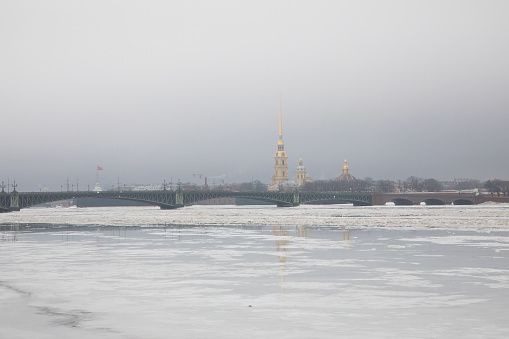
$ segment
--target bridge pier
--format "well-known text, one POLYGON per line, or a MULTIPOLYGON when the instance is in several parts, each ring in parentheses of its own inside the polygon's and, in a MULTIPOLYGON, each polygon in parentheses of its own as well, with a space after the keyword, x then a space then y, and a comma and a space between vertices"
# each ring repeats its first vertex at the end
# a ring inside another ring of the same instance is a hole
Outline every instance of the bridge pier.
POLYGON ((376 206, 385 205, 387 202, 387 200, 383 195, 374 193, 371 198, 371 205, 376 206))
POLYGON ((17 192, 15 191, 14 190, 10 197, 10 202, 9 211, 18 211, 20 210, 19 201, 19 196, 17 192))
POLYGON ((175 193, 175 203, 174 208, 183 207, 184 205, 184 196, 183 191, 179 189, 175 193))
POLYGON ((287 203, 282 202, 278 203, 277 204, 278 207, 292 207, 299 206, 300 204, 300 196, 297 190, 289 200, 293 200, 287 203))
POLYGON ((293 199, 293 206, 299 206, 300 204, 300 197, 298 192, 296 192, 298 191, 294 192, 293 199))

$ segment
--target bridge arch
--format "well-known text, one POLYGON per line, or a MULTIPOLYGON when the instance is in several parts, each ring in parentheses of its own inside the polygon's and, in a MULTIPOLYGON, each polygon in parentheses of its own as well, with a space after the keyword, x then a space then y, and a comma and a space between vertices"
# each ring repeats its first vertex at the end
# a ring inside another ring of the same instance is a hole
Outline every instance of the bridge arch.
POLYGON ((442 200, 435 198, 428 198, 430 199, 425 199, 424 202, 427 205, 445 205, 446 203, 442 200))
POLYGON ((161 208, 162 209, 172 209, 176 208, 175 206, 170 204, 158 202, 153 200, 147 200, 134 198, 126 197, 96 197, 99 199, 108 199, 106 198, 117 200, 121 200, 132 201, 142 203, 153 206, 157 206, 161 208))
MULTIPOLYGON (((242 198, 249 199, 255 201, 259 201, 268 203, 271 205, 277 205, 282 203, 282 202, 278 200, 263 198, 259 198, 261 197, 254 198, 251 196, 245 195, 247 196, 238 195, 236 196, 224 196, 224 198, 242 198)), ((199 197, 185 198, 185 202, 186 206, 191 205, 209 200, 218 199, 222 198, 223 197, 211 196, 197 196, 199 197)))
MULTIPOLYGON (((19 204, 16 206, 17 210, 51 202, 80 198, 89 198, 106 199, 125 200, 141 202, 154 206, 158 206, 164 209, 173 208, 177 207, 175 203, 175 194, 167 191, 145 192, 120 192, 108 191, 106 192, 55 192, 19 193, 18 196, 19 204)), ((13 210, 12 207, 8 211, 13 210)))
POLYGON ((401 198, 396 198, 391 200, 396 206, 407 206, 414 205, 414 202, 410 201, 412 200, 401 198))
POLYGON ((454 200, 453 203, 455 205, 474 205, 474 202, 472 200, 468 199, 456 199, 458 200, 454 200))
POLYGON ((183 193, 183 205, 190 205, 202 201, 219 198, 244 198, 258 200, 270 203, 282 207, 299 205, 299 196, 297 193, 283 192, 243 192, 221 191, 187 191, 183 193))
POLYGON ((333 192, 329 193, 311 192, 304 192, 300 194, 300 202, 304 204, 339 204, 352 203, 356 206, 371 206, 372 204, 371 194, 367 194, 352 192, 333 192))

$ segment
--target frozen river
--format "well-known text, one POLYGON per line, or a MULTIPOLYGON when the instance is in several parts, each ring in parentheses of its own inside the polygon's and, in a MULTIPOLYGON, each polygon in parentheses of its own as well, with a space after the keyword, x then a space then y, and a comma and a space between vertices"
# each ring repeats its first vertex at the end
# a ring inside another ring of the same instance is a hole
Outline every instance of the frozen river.
POLYGON ((329 206, 300 206, 295 208, 218 206, 194 206, 176 210, 162 210, 155 208, 26 209, 19 212, 0 214, 0 338, 323 338, 509 338, 509 205, 410 207, 387 206, 361 207, 333 205, 329 206))

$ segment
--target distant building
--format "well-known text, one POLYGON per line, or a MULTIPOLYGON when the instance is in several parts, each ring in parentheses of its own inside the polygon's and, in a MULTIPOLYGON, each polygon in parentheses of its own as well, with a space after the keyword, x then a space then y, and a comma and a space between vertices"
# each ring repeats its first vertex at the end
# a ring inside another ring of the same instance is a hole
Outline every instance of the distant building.
POLYGON ((269 191, 286 190, 294 190, 306 182, 312 182, 311 178, 307 177, 306 169, 303 165, 301 157, 299 160, 299 165, 296 170, 296 181, 289 181, 288 160, 287 154, 284 149, 284 143, 282 133, 282 117, 281 102, 280 100, 279 123, 279 132, 278 147, 274 159, 275 161, 271 184, 268 188, 269 191))
POLYGON ((356 180, 356 178, 351 175, 349 169, 346 158, 344 161, 344 166, 343 166, 341 175, 337 178, 337 180, 342 181, 350 182, 356 180))
POLYGON ((288 168, 287 155, 284 149, 284 143, 282 135, 282 122, 281 101, 280 101, 279 124, 279 131, 278 148, 274 158, 275 159, 274 172, 272 179, 271 184, 268 189, 271 191, 279 190, 279 186, 283 183, 288 181, 288 168))

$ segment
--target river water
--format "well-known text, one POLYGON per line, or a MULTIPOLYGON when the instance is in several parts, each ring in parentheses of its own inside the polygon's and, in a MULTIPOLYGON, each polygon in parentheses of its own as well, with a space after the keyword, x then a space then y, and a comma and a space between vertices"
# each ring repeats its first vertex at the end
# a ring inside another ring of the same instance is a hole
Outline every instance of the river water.
POLYGON ((0 215, 0 338, 307 338, 508 338, 509 331, 509 204, 471 206, 389 206, 355 207, 349 205, 305 206, 282 208, 267 206, 193 206, 175 210, 165 210, 149 207, 30 209, 0 215))

